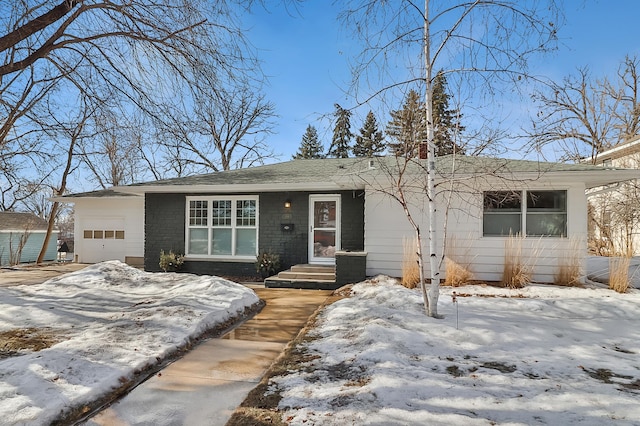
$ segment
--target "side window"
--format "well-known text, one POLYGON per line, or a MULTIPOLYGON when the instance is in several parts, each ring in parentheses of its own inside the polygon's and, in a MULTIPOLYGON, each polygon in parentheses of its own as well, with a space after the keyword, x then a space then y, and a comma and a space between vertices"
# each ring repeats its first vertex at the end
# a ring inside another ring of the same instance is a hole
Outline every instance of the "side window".
POLYGON ((487 191, 483 193, 483 236, 505 236, 517 234, 521 232, 522 214, 522 193, 518 191, 487 191))
POLYGON ((483 193, 483 236, 503 236, 514 235, 523 233, 527 236, 567 237, 567 190, 542 190, 540 191, 487 191, 483 193), (527 198, 523 203, 523 196, 527 198))
POLYGON ((567 234, 567 195, 566 191, 528 191, 527 196, 526 235, 531 236, 554 236, 565 237, 567 234))

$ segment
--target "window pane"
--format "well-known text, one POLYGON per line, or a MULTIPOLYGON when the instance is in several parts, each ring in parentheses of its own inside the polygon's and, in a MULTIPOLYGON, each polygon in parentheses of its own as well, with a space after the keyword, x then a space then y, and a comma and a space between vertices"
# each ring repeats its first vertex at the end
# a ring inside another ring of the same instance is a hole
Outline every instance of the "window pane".
POLYGON ((93 235, 93 234, 92 230, 84 230, 83 233, 84 238, 87 239, 92 239, 93 235))
POLYGON ((212 201, 212 226, 231 226, 231 215, 232 211, 231 206, 231 200, 223 200, 219 201, 212 201))
POLYGON ((502 236, 515 235, 521 232, 522 214, 521 216, 522 202, 522 196, 521 192, 515 191, 487 191, 483 193, 483 207, 484 211, 483 218, 483 236, 502 236))
POLYGON ((113 239, 114 237, 114 231, 112 230, 105 230, 104 233, 104 238, 107 239, 113 239))
POLYGON ((115 238, 118 239, 124 239, 125 237, 125 231, 123 230, 118 230, 120 231, 115 231, 115 238))
POLYGON ((207 226, 208 202, 205 200, 193 200, 189 202, 189 224, 197 226, 207 226))
POLYGON ((529 191, 527 194, 527 211, 529 212, 533 211, 538 212, 566 212, 566 191, 529 191))
POLYGON ((256 222, 256 200, 237 200, 236 203, 236 226, 255 226, 256 222))
POLYGON ((547 213, 533 214, 529 213, 527 216, 527 236, 566 236, 566 214, 558 213, 547 213))
POLYGON ((520 192, 512 191, 488 191, 484 193, 484 212, 490 211, 513 212, 521 212, 521 201, 522 195, 520 192))
POLYGON ((189 254, 207 254, 208 240, 208 229, 203 229, 193 228, 189 230, 189 254))
POLYGON ((314 228, 336 228, 336 201, 315 201, 314 204, 314 228))
POLYGON ((237 229, 236 234, 236 255, 256 255, 256 229, 237 229))
POLYGON ((232 255, 232 242, 231 244, 232 230, 230 229, 213 229, 212 234, 213 234, 211 248, 211 254, 216 255, 232 255))
POLYGON ((326 257, 330 258, 335 256, 335 241, 336 235, 335 231, 314 230, 314 257, 326 257))
POLYGON ((483 220, 483 235, 488 236, 502 236, 515 235, 521 232, 521 213, 485 213, 483 220))
POLYGON ((94 230, 93 237, 95 239, 103 239, 103 231, 101 230, 94 230))
POLYGON ((566 191, 528 191, 527 196, 527 235, 536 236, 566 236, 567 208, 567 195, 566 191))

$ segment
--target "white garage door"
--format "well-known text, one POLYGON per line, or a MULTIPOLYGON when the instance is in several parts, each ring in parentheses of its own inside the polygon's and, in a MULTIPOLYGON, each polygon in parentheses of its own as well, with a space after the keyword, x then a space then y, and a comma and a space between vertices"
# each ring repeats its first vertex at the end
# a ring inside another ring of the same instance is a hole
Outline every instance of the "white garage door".
POLYGON ((124 218, 91 218, 83 223, 82 232, 82 252, 80 257, 82 262, 87 263, 95 263, 108 260, 119 260, 124 262, 125 258, 126 235, 124 225, 124 218))

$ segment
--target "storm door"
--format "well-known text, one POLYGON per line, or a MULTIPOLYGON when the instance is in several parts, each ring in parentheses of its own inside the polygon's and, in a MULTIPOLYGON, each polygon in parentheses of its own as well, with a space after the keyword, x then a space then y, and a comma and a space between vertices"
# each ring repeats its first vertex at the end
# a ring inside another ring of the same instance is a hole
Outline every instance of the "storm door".
POLYGON ((324 264, 335 264, 335 252, 340 249, 340 195, 310 195, 310 216, 309 220, 310 224, 309 245, 309 263, 324 264))

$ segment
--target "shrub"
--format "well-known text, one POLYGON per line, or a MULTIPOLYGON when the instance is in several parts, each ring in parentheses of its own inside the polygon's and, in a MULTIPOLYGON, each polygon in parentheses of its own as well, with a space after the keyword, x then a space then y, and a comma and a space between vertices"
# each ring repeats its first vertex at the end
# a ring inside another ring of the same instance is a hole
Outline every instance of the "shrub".
POLYGON ((278 254, 270 251, 264 251, 259 254, 256 263, 256 271, 260 273, 264 277, 275 275, 280 269, 280 258, 278 254))
POLYGON ((473 277, 473 275, 468 268, 461 265, 450 258, 446 256, 445 261, 445 275, 444 286, 450 286, 455 287, 464 285, 470 281, 473 277))
POLYGON ((583 240, 576 238, 572 238, 570 242, 568 250, 565 250, 559 260, 559 269, 554 282, 556 285, 569 286, 581 286, 580 280, 583 275, 581 262, 583 251, 583 240))
POLYGON ((473 279, 473 274, 470 269, 471 262, 471 258, 470 254, 471 250, 470 244, 471 238, 465 239, 462 244, 458 244, 457 237, 453 236, 447 240, 445 251, 445 279, 443 285, 455 287, 465 285, 473 279), (464 241, 467 241, 466 245, 464 241))
POLYGON ((626 293, 629 287, 629 278, 628 274, 630 263, 630 257, 611 257, 609 264, 609 288, 619 293, 626 293))
POLYGON ((420 273, 418 261, 418 257, 416 251, 417 242, 415 238, 412 240, 405 238, 403 240, 403 251, 402 274, 401 284, 406 287, 412 289, 416 287, 420 280, 420 273))
POLYGON ((184 262, 184 255, 174 253, 173 251, 169 251, 169 253, 165 253, 164 250, 161 250, 160 255, 159 267, 165 272, 170 271, 175 271, 180 270, 184 262))
POLYGON ((507 287, 512 288, 523 288, 531 279, 531 268, 525 262, 522 255, 522 245, 523 239, 519 234, 515 235, 510 234, 505 243, 505 258, 502 283, 507 287))

